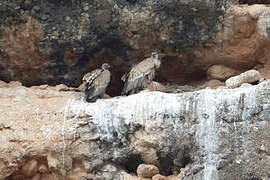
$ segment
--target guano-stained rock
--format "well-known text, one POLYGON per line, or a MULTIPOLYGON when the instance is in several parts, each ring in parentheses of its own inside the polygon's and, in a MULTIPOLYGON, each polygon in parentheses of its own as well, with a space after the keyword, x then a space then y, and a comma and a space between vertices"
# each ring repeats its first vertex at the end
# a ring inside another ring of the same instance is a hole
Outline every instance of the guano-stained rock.
POLYGON ((40 164, 47 162, 50 168, 49 172, 34 174, 35 178, 60 179, 75 178, 75 176, 109 179, 121 179, 125 177, 140 178, 133 175, 139 165, 143 163, 143 148, 150 148, 156 151, 158 171, 168 177, 185 180, 193 179, 197 180, 206 179, 233 179, 237 176, 240 180, 252 177, 268 178, 268 149, 270 149, 269 139, 270 89, 270 80, 265 80, 259 84, 244 88, 228 89, 205 89, 197 91, 180 93, 145 92, 125 97, 116 97, 108 99, 100 99, 95 103, 88 103, 83 100, 81 92, 64 91, 60 93, 50 86, 45 90, 22 87, 11 88, 5 87, 0 88, 0 113, 1 134, 0 139, 1 165, 0 178, 23 179, 27 178, 18 169, 24 165, 24 159, 38 159, 40 164), (27 97, 27 101, 13 101, 14 96, 23 98, 27 97), (23 89, 23 93, 18 93, 18 89, 23 89), (171 173, 178 173, 181 167, 181 175, 171 173))

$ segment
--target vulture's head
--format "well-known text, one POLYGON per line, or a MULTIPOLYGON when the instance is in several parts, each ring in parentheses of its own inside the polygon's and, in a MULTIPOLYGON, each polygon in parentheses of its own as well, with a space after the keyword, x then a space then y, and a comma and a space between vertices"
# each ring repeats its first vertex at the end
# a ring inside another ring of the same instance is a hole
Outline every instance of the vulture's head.
POLYGON ((111 66, 107 63, 103 63, 105 64, 102 64, 102 69, 104 70, 108 70, 110 67, 111 66))
POLYGON ((151 56, 155 64, 156 68, 159 68, 161 63, 160 59, 158 57, 158 53, 157 52, 153 52, 151 56))

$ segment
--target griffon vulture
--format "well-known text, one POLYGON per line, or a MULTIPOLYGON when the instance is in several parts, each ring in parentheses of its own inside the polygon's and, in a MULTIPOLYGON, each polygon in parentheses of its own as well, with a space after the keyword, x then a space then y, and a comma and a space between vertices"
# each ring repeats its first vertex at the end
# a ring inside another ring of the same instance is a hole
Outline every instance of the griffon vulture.
POLYGON ((155 75, 155 71, 160 67, 161 62, 159 58, 158 59, 158 54, 155 52, 154 51, 150 57, 144 60, 138 64, 131 68, 130 72, 123 75, 121 79, 125 83, 123 91, 122 90, 122 95, 127 95, 132 94, 136 92, 140 89, 142 88, 146 88, 152 81, 155 75))
POLYGON ((88 102, 94 102, 99 98, 103 97, 105 92, 106 88, 110 81, 110 70, 109 72, 110 65, 106 63, 103 63, 101 69, 96 69, 84 75, 83 79, 85 95, 87 103, 88 102))

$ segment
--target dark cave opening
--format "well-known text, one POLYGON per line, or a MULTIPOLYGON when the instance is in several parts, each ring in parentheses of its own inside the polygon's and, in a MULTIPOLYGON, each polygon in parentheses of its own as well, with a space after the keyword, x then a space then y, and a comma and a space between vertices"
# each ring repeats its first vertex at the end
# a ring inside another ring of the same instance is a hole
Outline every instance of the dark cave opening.
POLYGON ((164 157, 160 157, 159 160, 160 164, 160 168, 161 174, 166 175, 164 176, 168 176, 173 174, 173 168, 174 166, 173 159, 168 155, 164 157))
POLYGON ((159 82, 165 85, 167 84, 171 84, 176 85, 174 84, 181 85, 193 85, 195 86, 200 83, 206 81, 207 77, 207 72, 206 74, 207 69, 205 69, 202 67, 198 67, 192 66, 192 61, 188 61, 185 59, 180 58, 172 56, 167 56, 162 59, 162 63, 160 68, 157 71, 156 76, 154 80, 155 81, 159 82))
POLYGON ((185 152, 181 152, 183 151, 179 152, 178 152, 176 157, 173 158, 171 154, 170 156, 169 154, 164 157, 160 157, 159 159, 160 165, 160 171, 162 175, 168 176, 173 175, 175 171, 178 173, 180 168, 183 168, 192 161, 189 155, 185 152))
POLYGON ((120 164, 123 168, 125 170, 129 173, 132 174, 137 174, 137 169, 139 165, 143 163, 142 159, 141 159, 140 155, 136 154, 132 154, 134 155, 131 155, 128 157, 120 164))

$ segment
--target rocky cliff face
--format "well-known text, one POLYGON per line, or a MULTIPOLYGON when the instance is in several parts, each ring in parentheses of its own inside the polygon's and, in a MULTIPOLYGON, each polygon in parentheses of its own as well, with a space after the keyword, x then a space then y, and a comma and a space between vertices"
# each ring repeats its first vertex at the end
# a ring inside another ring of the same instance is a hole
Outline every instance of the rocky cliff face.
POLYGON ((194 57, 195 53, 189 50, 188 47, 199 47, 202 43, 215 44, 215 34, 221 27, 221 22, 224 18, 225 8, 229 5, 226 0, 197 1, 175 0, 158 1, 150 0, 145 1, 137 0, 123 0, 119 1, 101 0, 95 0, 90 2, 83 0, 68 0, 56 1, 46 0, 38 1, 34 0, 16 1, 0 1, 0 44, 1 50, 0 57, 1 79, 6 81, 19 80, 25 85, 48 84, 54 85, 61 83, 73 86, 78 86, 84 73, 95 68, 104 62, 108 62, 112 65, 113 75, 112 83, 109 88, 109 94, 119 94, 121 88, 120 77, 134 63, 140 61, 145 57, 149 56, 152 51, 160 51, 166 55, 159 79, 163 81, 171 80, 180 67, 183 73, 170 81, 184 83, 189 80, 200 79, 204 71, 199 65, 204 64, 204 69, 208 64, 202 63, 194 57), (176 64, 169 74, 168 69, 172 64, 176 64), (189 74, 197 77, 188 78, 189 74))
POLYGON ((248 0, 165 0, 161 1, 151 0, 90 0, 53 0, 0 0, 0 80, 0 134, 0 179, 105 179, 144 180, 151 179, 155 180, 196 179, 266 180, 270 178, 270 166, 269 121, 270 117, 269 80, 264 81, 258 85, 231 89, 224 88, 215 90, 207 89, 195 91, 204 87, 216 88, 224 85, 227 79, 251 68, 258 70, 264 79, 270 79, 270 57, 270 8, 267 0, 256 1, 248 0), (168 85, 162 91, 175 93, 145 92, 127 97, 116 97, 109 99, 103 99, 91 104, 85 102, 82 93, 73 88, 79 85, 84 74, 106 62, 110 63, 112 70, 112 76, 107 93, 112 96, 120 95, 122 87, 121 76, 134 64, 149 56, 153 50, 163 54, 162 63, 155 80, 168 85), (191 85, 199 87, 184 86, 180 85, 191 85), (22 84, 12 80, 20 80, 22 84))
MULTIPOLYGON (((101 99, 94 103, 88 103, 84 101, 80 92, 71 91, 63 86, 52 87, 46 86, 27 88, 15 83, 6 84, 2 83, 0 90, 1 102, 1 142, 0 146, 1 158, 1 166, 0 177, 10 179, 28 179, 32 178, 41 179, 79 179, 83 177, 90 179, 122 180, 139 179, 135 175, 137 166, 142 163, 155 165, 160 171, 153 171, 161 174, 168 179, 172 178, 185 180, 194 179, 203 179, 207 180, 226 179, 236 180, 249 179, 268 179, 270 175, 270 151, 269 134, 270 104, 269 98, 270 81, 268 80, 257 85, 246 88, 212 90, 208 89, 191 92, 174 94, 158 92, 144 92, 126 97, 118 97, 107 99, 101 99)), ((138 175, 151 170, 138 169, 138 175)))
POLYGON ((118 95, 122 86, 120 78, 132 64, 140 61, 145 57, 149 56, 152 51, 159 51, 165 55, 162 60, 163 65, 158 74, 157 81, 181 84, 198 84, 197 81, 205 81, 207 77, 206 70, 213 65, 221 65, 241 71, 259 65, 258 68, 268 76, 269 40, 269 8, 264 5, 268 1, 260 1, 261 5, 252 5, 251 1, 238 1, 243 4, 248 3, 252 6, 234 4, 230 1, 224 0, 195 1, 179 0, 154 1, 128 0, 115 1, 103 0, 86 1, 68 0, 56 1, 44 0, 0 1, 0 78, 5 81, 18 80, 28 86, 40 84, 46 84, 55 85, 61 83, 73 86, 78 86, 84 73, 93 69, 105 62, 110 62, 113 73, 113 79, 108 89, 109 95, 118 95))

